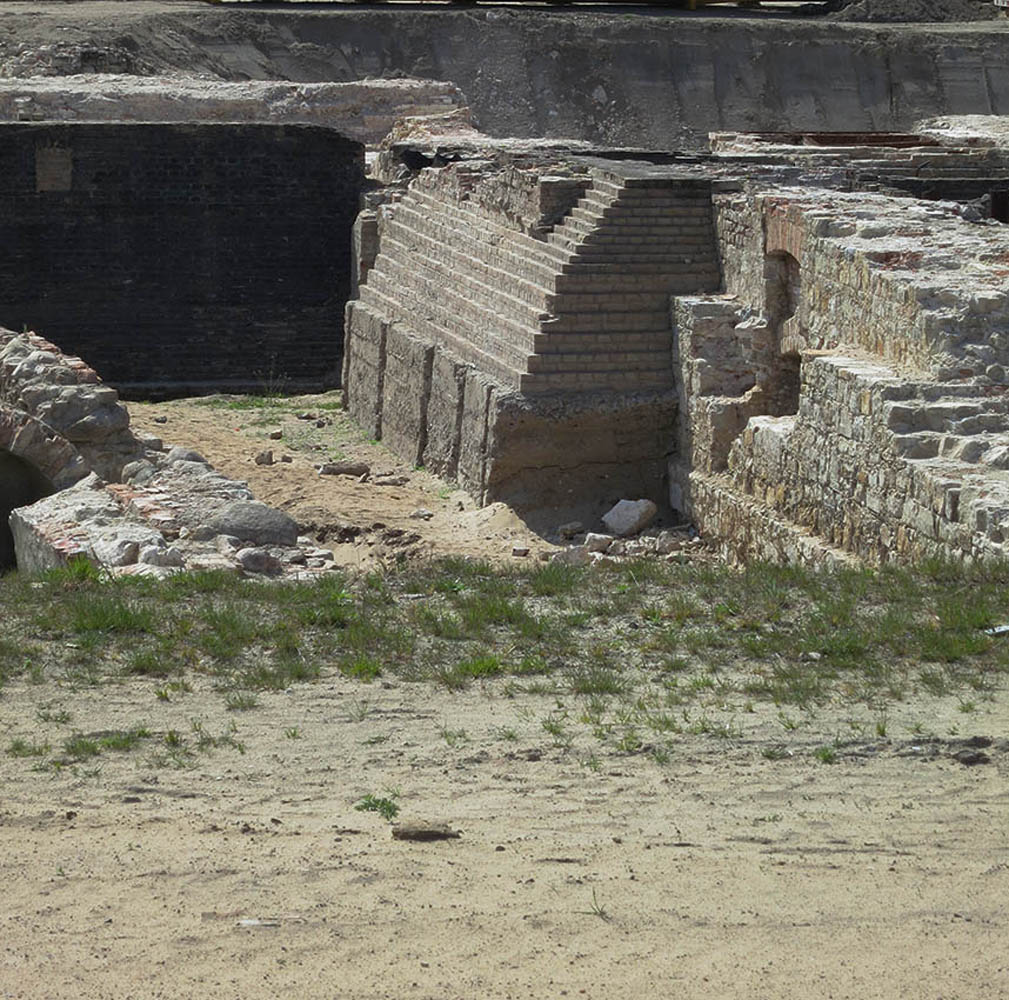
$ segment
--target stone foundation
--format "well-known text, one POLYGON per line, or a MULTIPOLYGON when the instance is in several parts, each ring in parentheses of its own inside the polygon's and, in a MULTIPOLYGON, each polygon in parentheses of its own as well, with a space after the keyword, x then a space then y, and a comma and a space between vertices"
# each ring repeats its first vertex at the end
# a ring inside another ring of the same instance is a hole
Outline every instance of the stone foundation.
POLYGON ((1009 556, 1009 290, 1009 229, 969 200, 981 189, 995 194, 1009 185, 1007 147, 990 138, 980 145, 910 136, 816 138, 810 147, 788 146, 793 137, 749 137, 719 138, 720 154, 689 164, 652 165, 487 145, 481 150, 471 135, 454 150, 461 162, 424 170, 377 209, 374 230, 378 243, 357 300, 348 307, 345 379, 348 406, 365 428, 411 460, 458 479, 481 503, 502 498, 523 507, 570 506, 572 496, 665 498, 733 560, 770 559, 825 565, 941 557, 980 562, 1009 556), (918 201, 857 187, 899 187, 907 174, 964 194, 961 203, 918 201))

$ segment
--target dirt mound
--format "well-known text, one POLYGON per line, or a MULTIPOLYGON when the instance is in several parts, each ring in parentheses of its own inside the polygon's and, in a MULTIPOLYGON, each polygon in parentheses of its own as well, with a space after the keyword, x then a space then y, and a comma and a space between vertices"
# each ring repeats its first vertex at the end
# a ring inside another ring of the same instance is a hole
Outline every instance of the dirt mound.
POLYGON ((827 15, 829 19, 846 22, 959 22, 990 20, 998 16, 993 4, 976 0, 858 0, 846 3, 842 0, 837 11, 827 15))

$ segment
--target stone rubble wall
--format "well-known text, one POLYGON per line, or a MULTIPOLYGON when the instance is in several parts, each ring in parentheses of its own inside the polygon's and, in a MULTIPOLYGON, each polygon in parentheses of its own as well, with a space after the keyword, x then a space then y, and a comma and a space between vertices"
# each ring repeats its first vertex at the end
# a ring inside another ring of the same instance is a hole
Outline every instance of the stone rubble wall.
POLYGON ((300 83, 284 81, 228 81, 179 77, 151 77, 106 73, 19 79, 0 78, 0 121, 131 122, 193 122, 302 124, 324 126, 365 145, 377 145, 402 117, 437 114, 465 105, 459 88, 448 82, 413 79, 378 79, 349 82, 300 83))
POLYGON ((64 566, 72 559, 85 559, 113 576, 134 575, 166 576, 176 572, 221 570, 256 575, 309 577, 331 568, 332 553, 315 547, 310 538, 299 536, 298 525, 287 515, 255 500, 245 483, 231 480, 212 469, 199 454, 180 447, 168 449, 159 440, 147 437, 142 456, 125 468, 121 482, 108 482, 95 473, 32 504, 13 510, 9 518, 18 570, 32 575, 64 566))
POLYGON ((895 364, 948 377, 960 375, 999 377, 998 366, 1009 365, 1009 294, 1002 275, 1009 261, 1009 237, 1001 224, 965 222, 948 203, 924 204, 872 195, 784 188, 773 192, 755 191, 716 196, 716 224, 727 291, 737 294, 745 308, 766 315, 774 279, 766 264, 768 254, 785 251, 799 261, 802 293, 798 318, 804 349, 832 349, 840 345, 855 346, 895 364))
POLYGON ((59 489, 93 471, 108 479, 118 479, 124 465, 138 457, 141 447, 129 428, 129 415, 116 390, 103 384, 95 371, 79 358, 63 354, 55 345, 33 333, 20 334, 0 329, 0 409, 25 415, 46 429, 35 432, 32 446, 10 434, 4 448, 28 460, 59 489))
POLYGON ((681 417, 677 452, 670 462, 671 499, 734 560, 761 558, 822 564, 845 562, 854 556, 872 563, 937 556, 971 561, 1001 559, 1009 555, 1009 445, 1009 387, 1005 373, 1009 331, 1009 294, 1004 279, 1009 258, 1009 233, 995 222, 969 224, 945 206, 824 192, 729 192, 715 199, 726 294, 675 299, 676 367, 681 417), (774 359, 789 351, 802 358, 794 407, 784 412, 773 411, 774 359), (798 263, 796 313, 781 321, 782 273, 774 257, 788 254, 798 263))

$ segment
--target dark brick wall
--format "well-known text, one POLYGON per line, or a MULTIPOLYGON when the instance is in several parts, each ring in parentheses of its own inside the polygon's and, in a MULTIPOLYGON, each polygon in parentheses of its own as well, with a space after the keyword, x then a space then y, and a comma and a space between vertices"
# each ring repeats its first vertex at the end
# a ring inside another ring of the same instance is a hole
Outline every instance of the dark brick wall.
POLYGON ((123 386, 162 386, 167 392, 290 381, 290 385, 332 386, 339 383, 344 305, 349 293, 351 230, 363 181, 363 147, 327 129, 309 126, 118 124, 0 124, 0 326, 35 329, 69 353, 81 354, 107 381, 123 386))

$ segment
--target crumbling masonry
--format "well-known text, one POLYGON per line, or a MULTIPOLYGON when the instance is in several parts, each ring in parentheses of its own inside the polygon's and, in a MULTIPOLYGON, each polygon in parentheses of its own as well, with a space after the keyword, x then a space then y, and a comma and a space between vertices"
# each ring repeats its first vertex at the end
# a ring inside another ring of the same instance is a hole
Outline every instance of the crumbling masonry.
POLYGON ((788 560, 814 564, 920 558, 988 559, 1005 556, 1009 521, 1009 232, 1004 223, 1009 186, 1009 145, 998 123, 974 122, 969 140, 948 121, 914 136, 719 136, 711 156, 661 162, 484 145, 412 149, 402 135, 382 154, 410 164, 435 163, 387 192, 383 204, 357 221, 359 297, 347 307, 344 377, 348 406, 361 425, 402 455, 457 479, 482 502, 501 499, 529 507, 571 502, 572 495, 647 496, 683 512, 731 558, 788 560))

